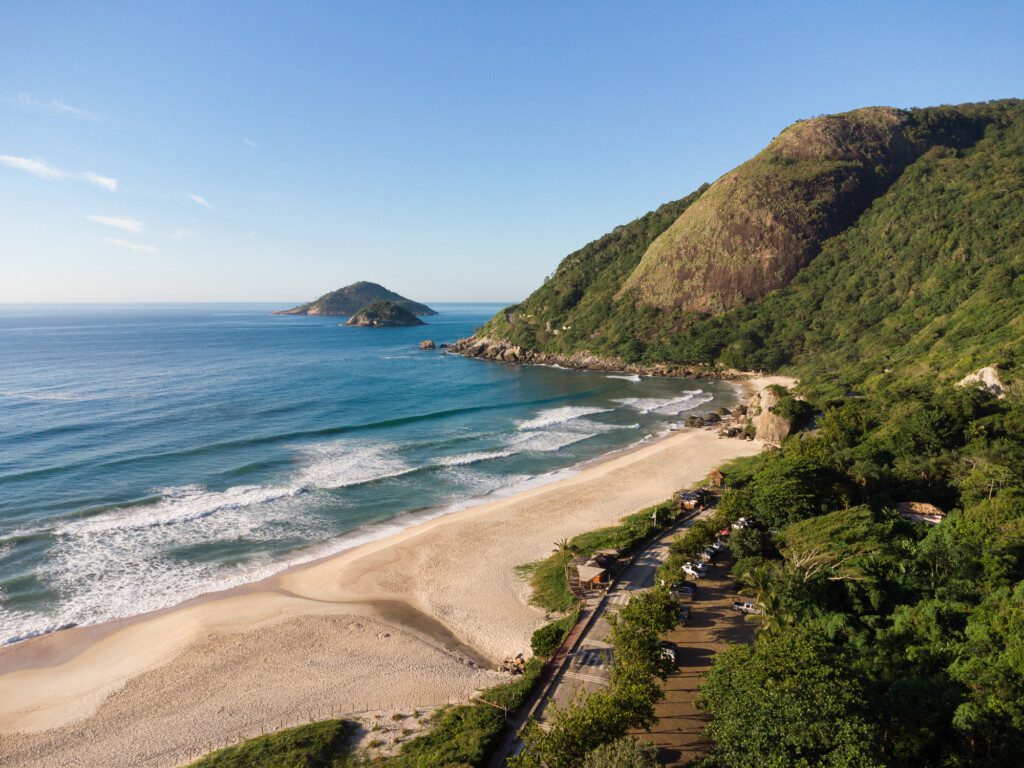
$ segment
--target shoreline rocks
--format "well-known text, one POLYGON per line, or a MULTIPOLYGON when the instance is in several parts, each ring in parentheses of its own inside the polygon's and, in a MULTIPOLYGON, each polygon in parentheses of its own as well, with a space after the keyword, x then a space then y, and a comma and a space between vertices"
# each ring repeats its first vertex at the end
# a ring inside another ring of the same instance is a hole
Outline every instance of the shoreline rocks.
POLYGON ((570 369, 628 373, 640 375, 681 378, 692 378, 704 376, 730 380, 738 377, 723 369, 702 369, 698 367, 673 364, 644 364, 626 363, 620 359, 602 357, 586 352, 579 352, 571 355, 538 352, 507 342, 486 337, 468 337, 459 340, 449 346, 448 351, 462 356, 512 364, 557 366, 570 369))

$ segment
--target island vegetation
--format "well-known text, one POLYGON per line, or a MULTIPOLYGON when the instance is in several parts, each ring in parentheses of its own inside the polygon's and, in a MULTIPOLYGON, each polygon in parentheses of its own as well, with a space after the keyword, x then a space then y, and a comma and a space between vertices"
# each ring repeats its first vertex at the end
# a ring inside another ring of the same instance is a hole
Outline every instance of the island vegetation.
POLYGON ((390 301, 375 301, 353 313, 345 325, 367 327, 402 327, 422 325, 426 324, 408 310, 390 301))
POLYGON ((314 315, 349 316, 361 309, 377 301, 387 301, 399 306, 418 316, 426 316, 437 315, 436 311, 425 305, 406 298, 376 283, 359 281, 326 294, 313 301, 273 313, 280 315, 314 315))

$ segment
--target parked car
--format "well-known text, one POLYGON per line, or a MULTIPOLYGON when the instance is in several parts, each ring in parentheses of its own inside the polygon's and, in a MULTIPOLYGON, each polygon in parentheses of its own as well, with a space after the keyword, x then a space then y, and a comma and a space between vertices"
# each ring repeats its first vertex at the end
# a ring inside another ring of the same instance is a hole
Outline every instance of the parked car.
POLYGON ((697 586, 695 583, 681 580, 673 584, 669 587, 670 594, 674 596, 688 596, 691 598, 696 596, 697 590, 697 586))
POLYGON ((677 653, 678 647, 673 643, 669 641, 659 641, 661 657, 668 661, 674 665, 677 663, 677 653))
POLYGON ((759 615, 763 613, 762 609, 752 602, 738 600, 733 602, 732 607, 735 610, 743 614, 750 615, 759 615))
POLYGON ((691 610, 689 606, 684 605, 679 607, 679 624, 682 626, 686 626, 691 614, 691 610))
POLYGON ((716 552, 720 552, 726 548, 726 542, 720 539, 710 545, 710 548, 714 549, 716 552))
POLYGON ((707 572, 706 567, 699 563, 687 562, 682 567, 683 572, 696 579, 703 578, 707 572))
POLYGON ((750 526, 750 520, 746 517, 741 517, 733 523, 731 527, 736 530, 744 529, 750 526))
POLYGON ((723 537, 727 537, 731 534, 730 528, 726 528, 718 532, 718 536, 723 537))
POLYGON ((678 602, 688 602, 694 599, 696 592, 693 588, 686 587, 675 589, 670 589, 670 596, 678 602))

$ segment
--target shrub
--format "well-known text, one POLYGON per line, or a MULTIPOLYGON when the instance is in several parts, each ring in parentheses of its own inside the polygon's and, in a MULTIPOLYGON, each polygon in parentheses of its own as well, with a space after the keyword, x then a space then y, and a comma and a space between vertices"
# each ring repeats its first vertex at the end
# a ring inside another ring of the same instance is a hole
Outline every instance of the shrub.
POLYGON ((542 657, 549 657, 554 654, 579 618, 579 611, 577 610, 567 616, 538 628, 533 634, 531 640, 531 649, 535 656, 542 657))

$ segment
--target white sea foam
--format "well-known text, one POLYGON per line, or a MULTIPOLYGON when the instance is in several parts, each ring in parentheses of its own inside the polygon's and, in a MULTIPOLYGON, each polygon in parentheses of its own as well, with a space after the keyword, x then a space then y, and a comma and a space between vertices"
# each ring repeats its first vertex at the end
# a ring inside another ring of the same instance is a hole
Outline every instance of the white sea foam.
POLYGON ((639 382, 642 380, 640 376, 636 374, 612 374, 607 376, 607 378, 612 379, 617 379, 629 381, 634 382, 639 382))
POLYGON ((518 429, 523 430, 530 430, 539 429, 576 420, 586 416, 609 412, 614 409, 591 406, 564 406, 561 407, 543 410, 533 418, 518 422, 518 429))
POLYGON ((57 528, 55 533, 59 535, 77 535, 101 533, 106 531, 139 529, 157 526, 168 526, 193 522, 226 511, 243 509, 298 495, 304 489, 297 487, 235 486, 222 491, 211 491, 202 486, 193 485, 181 487, 160 489, 161 499, 155 503, 115 509, 93 517, 67 523, 57 528))
POLYGON ((71 402, 89 401, 90 400, 99 399, 98 396, 79 393, 68 391, 40 390, 42 391, 21 390, 19 391, 0 391, 0 398, 5 398, 38 401, 71 402))
POLYGON ((302 467, 296 480, 301 488, 343 488, 407 474, 416 470, 396 455, 395 446, 387 444, 368 445, 346 441, 335 441, 302 448, 302 467))
POLYGON ((690 410, 712 400, 714 396, 699 389, 685 392, 678 396, 670 398, 621 398, 614 401, 645 414, 652 413, 667 415, 677 415, 685 411, 690 410))
POLYGON ((437 459, 437 464, 446 467, 454 467, 470 465, 483 461, 508 457, 514 455, 518 451, 504 450, 497 451, 488 451, 474 452, 453 456, 444 457, 437 459))

